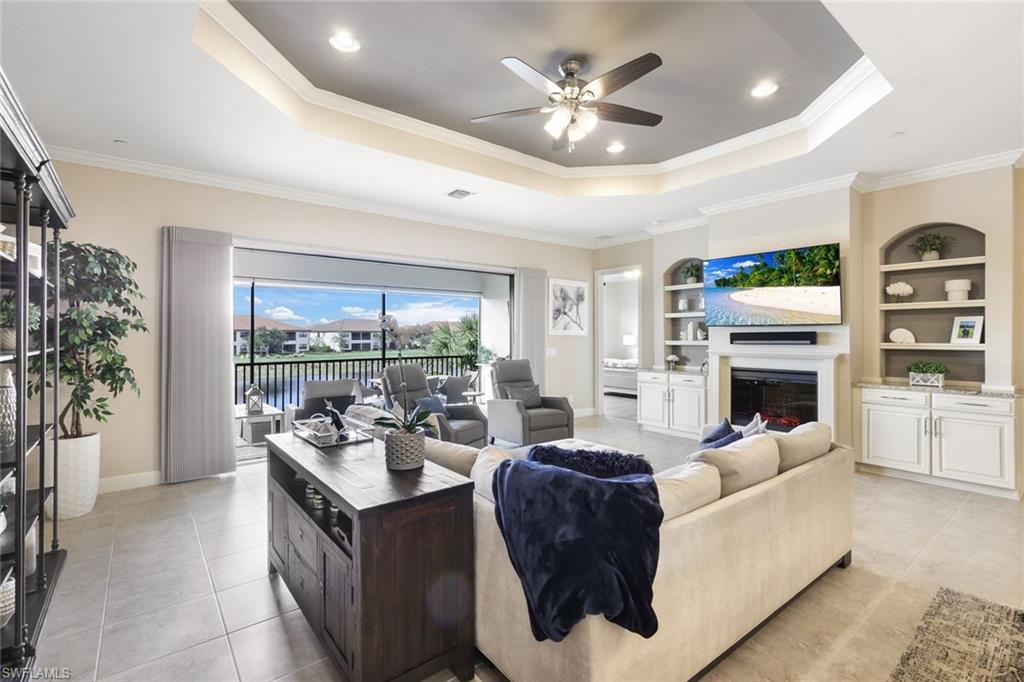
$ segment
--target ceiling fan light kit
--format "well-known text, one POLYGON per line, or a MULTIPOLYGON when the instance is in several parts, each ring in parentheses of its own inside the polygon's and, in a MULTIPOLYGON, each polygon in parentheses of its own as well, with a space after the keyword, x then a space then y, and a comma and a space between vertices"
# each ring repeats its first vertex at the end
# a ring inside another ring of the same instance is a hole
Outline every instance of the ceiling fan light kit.
MULTIPOLYGON (((559 66, 560 80, 554 81, 516 57, 507 57, 501 60, 504 65, 529 84, 546 95, 548 102, 546 106, 515 110, 473 118, 472 122, 477 123, 534 114, 552 114, 542 128, 554 139, 553 150, 567 149, 571 154, 575 145, 596 128, 600 120, 637 125, 656 126, 663 120, 660 115, 620 105, 598 101, 662 65, 661 57, 653 53, 648 53, 604 74, 590 82, 578 77, 583 68, 582 58, 565 59, 559 66)), ((619 151, 612 151, 613 143, 607 150, 613 154, 619 151)))

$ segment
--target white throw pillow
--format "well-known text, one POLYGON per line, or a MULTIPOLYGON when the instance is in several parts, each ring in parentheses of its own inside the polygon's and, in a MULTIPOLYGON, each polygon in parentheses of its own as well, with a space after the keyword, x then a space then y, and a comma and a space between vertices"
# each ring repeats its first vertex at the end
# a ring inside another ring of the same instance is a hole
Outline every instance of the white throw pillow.
POLYGON ((831 448, 832 435, 830 427, 826 424, 818 422, 808 422, 797 427, 787 433, 781 434, 774 437, 778 445, 780 459, 779 470, 780 474, 827 453, 831 448))
POLYGON ((451 442, 447 442, 432 438, 425 438, 425 458, 463 476, 469 477, 473 466, 480 452, 476 447, 451 442))
POLYGON ((492 483, 494 472, 503 460, 512 459, 512 455, 508 450, 493 445, 489 445, 480 450, 468 476, 473 480, 475 492, 493 503, 492 483))
POLYGON ((767 435, 755 435, 735 442, 722 448, 702 450, 689 455, 688 462, 704 462, 714 465, 720 473, 722 489, 720 496, 724 497, 774 477, 779 472, 779 448, 774 437, 767 435))
POLYGON ((664 512, 664 522, 717 500, 721 497, 721 478, 717 469, 712 465, 701 462, 690 462, 661 472, 654 477, 658 489, 661 506, 664 512))

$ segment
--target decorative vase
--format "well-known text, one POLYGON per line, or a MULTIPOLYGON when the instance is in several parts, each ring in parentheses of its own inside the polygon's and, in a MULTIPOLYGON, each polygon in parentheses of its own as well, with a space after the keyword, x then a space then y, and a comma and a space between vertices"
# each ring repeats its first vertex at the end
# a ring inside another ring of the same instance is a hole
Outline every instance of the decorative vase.
MULTIPOLYGON (((58 478, 60 494, 59 519, 75 518, 88 513, 93 509, 98 492, 100 468, 101 434, 95 433, 76 438, 61 438, 59 442, 60 449, 58 478)), ((45 506, 48 518, 53 518, 53 496, 49 497, 45 506)), ((47 468, 47 475, 52 476, 53 466, 47 468)))
POLYGON ((669 372, 674 371, 676 363, 675 361, 667 361, 668 369, 669 372))
POLYGON ((0 627, 5 626, 14 614, 16 593, 16 585, 13 573, 0 586, 0 627))
POLYGON ((15 442, 16 420, 16 410, 17 398, 11 369, 3 369, 0 375, 0 447, 5 448, 12 447, 15 442))
POLYGON ((949 280, 945 281, 944 286, 947 296, 947 301, 965 301, 969 300, 969 294, 972 288, 972 283, 970 279, 958 279, 954 280, 949 280))
POLYGON ((942 389, 944 382, 944 375, 940 373, 925 373, 909 372, 910 386, 918 386, 942 389))
POLYGON ((697 278, 694 276, 688 276, 686 279, 686 284, 693 284, 697 283, 697 278))
POLYGON ((14 351, 17 344, 17 340, 16 329, 12 327, 0 328, 0 348, 7 350, 14 351))
POLYGON ((387 468, 393 470, 408 470, 420 468, 424 465, 424 429, 419 429, 413 433, 404 431, 390 430, 385 433, 385 457, 387 468))
POLYGON ((939 251, 931 250, 925 252, 921 254, 921 261, 933 261, 938 260, 942 257, 939 251))

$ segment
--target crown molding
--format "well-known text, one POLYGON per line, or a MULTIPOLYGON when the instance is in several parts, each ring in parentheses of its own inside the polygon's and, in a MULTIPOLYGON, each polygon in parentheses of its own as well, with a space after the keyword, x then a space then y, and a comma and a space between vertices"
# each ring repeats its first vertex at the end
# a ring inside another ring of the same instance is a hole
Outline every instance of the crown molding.
POLYGON ((707 216, 699 216, 697 217, 689 218, 662 224, 646 228, 645 231, 650 235, 659 235, 699 227, 707 226, 709 223, 707 216))
POLYGON ((847 189, 864 182, 857 173, 845 175, 751 196, 739 199, 706 206, 699 209, 705 216, 711 216, 791 199, 838 189, 847 189))
POLYGON ((1007 166, 1011 167, 1015 166, 1020 167, 1024 156, 1024 149, 1016 149, 1008 151, 913 171, 886 176, 869 183, 870 187, 869 191, 879 191, 917 183, 950 177, 1007 166))
POLYGON ((459 220, 396 206, 274 185, 227 176, 186 169, 57 146, 50 146, 51 158, 61 161, 103 168, 111 170, 201 185, 365 213, 510 237, 585 249, 601 248, 606 244, 594 239, 571 239, 525 230, 520 231, 497 225, 459 220))
POLYGON ((652 236, 645 232, 632 233, 618 237, 603 239, 594 239, 592 243, 596 244, 592 248, 596 250, 624 245, 626 244, 650 240, 652 236))

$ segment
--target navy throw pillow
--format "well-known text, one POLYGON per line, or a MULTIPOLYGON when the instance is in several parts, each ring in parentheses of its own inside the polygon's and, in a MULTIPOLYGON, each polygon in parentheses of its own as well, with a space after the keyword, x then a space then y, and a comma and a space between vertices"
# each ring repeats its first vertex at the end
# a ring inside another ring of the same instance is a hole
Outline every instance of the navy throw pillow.
POLYGON ((700 442, 701 444, 708 443, 720 440, 735 432, 727 417, 716 428, 703 439, 700 442))
POLYGON ((714 449, 723 447, 741 439, 743 437, 741 432, 733 431, 731 433, 723 438, 713 441, 702 441, 699 446, 698 450, 714 449))
POLYGON ((543 444, 532 447, 527 460, 571 470, 602 479, 634 474, 653 475, 653 470, 649 462, 640 455, 610 450, 571 450, 552 445, 543 444))
POLYGON ((416 411, 425 410, 435 414, 441 414, 448 418, 448 413, 445 406, 439 397, 435 395, 429 397, 416 399, 416 411))

